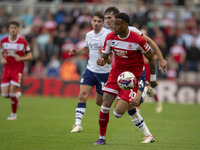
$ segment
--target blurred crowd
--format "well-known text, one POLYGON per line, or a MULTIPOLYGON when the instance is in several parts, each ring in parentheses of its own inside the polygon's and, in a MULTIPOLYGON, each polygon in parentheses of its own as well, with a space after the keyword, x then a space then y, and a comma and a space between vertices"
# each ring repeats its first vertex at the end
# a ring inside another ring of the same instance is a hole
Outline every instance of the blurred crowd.
MULTIPOLYGON (((26 63, 25 71, 25 75, 29 76, 42 78, 47 77, 53 77, 60 78, 64 80, 76 80, 78 81, 84 72, 87 64, 88 55, 80 56, 72 56, 68 55, 70 49, 74 47, 78 49, 83 47, 86 33, 92 29, 90 24, 94 10, 92 11, 87 8, 79 8, 77 4, 70 11, 65 9, 64 5, 60 4, 59 9, 53 14, 50 9, 42 10, 39 9, 35 10, 33 14, 29 12, 29 8, 24 8, 23 13, 21 13, 17 19, 21 22, 21 35, 26 38, 31 48, 34 57, 33 61, 26 63)), ((189 71, 198 72, 200 67, 199 63, 200 61, 200 14, 191 10, 188 5, 183 6, 182 11, 176 12, 172 10, 170 5, 166 6, 162 5, 168 10, 164 12, 152 7, 141 0, 137 3, 135 10, 119 10, 124 11, 129 14, 131 21, 130 25, 137 27, 139 29, 145 29, 149 37, 152 38, 159 47, 164 57, 168 62, 168 69, 167 74, 163 75, 160 71, 158 77, 163 78, 174 79, 179 76, 180 71, 189 71)), ((0 40, 9 34, 7 26, 10 20, 15 19, 12 14, 8 14, 5 7, 0 8, 0 40)))

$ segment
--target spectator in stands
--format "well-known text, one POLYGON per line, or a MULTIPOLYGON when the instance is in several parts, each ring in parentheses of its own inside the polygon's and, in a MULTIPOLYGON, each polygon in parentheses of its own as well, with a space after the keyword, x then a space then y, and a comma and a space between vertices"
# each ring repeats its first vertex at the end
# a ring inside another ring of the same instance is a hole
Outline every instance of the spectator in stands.
POLYGON ((196 42, 197 41, 193 40, 192 45, 188 50, 187 48, 187 55, 186 59, 187 59, 189 67, 189 71, 193 71, 198 72, 198 63, 200 60, 200 49, 196 47, 196 42))
POLYGON ((169 53, 169 50, 173 44, 173 42, 177 40, 176 29, 177 28, 170 27, 168 31, 168 34, 166 36, 166 43, 168 51, 169 53))
POLYGON ((59 61, 57 56, 55 55, 53 56, 52 56, 50 61, 47 65, 46 72, 46 76, 49 77, 58 78, 59 76, 60 65, 60 61, 59 61))
POLYGON ((54 43, 60 47, 61 47, 64 42, 66 37, 67 37, 66 26, 64 23, 62 25, 61 23, 58 27, 58 28, 54 33, 54 43))
POLYGON ((46 69, 41 60, 37 60, 34 66, 32 67, 31 76, 37 78, 44 78, 47 76, 45 75, 46 69))
POLYGON ((52 60, 56 60, 54 59, 57 58, 58 59, 60 52, 60 47, 59 49, 58 45, 54 44, 53 42, 53 38, 51 35, 46 45, 45 46, 44 52, 45 50, 44 54, 45 52, 45 65, 49 63, 49 62, 52 58, 54 55, 55 58, 52 60))
POLYGON ((35 12, 32 23, 33 26, 37 26, 38 28, 42 28, 43 23, 43 19, 41 14, 41 10, 39 9, 38 8, 35 12))
POLYGON ((47 29, 46 31, 45 27, 42 31, 42 33, 38 36, 37 41, 40 47, 41 52, 44 52, 45 51, 45 47, 50 38, 50 34, 49 33, 47 29))
POLYGON ((186 4, 185 3, 184 8, 183 7, 179 13, 179 21, 184 22, 185 22, 185 20, 192 17, 192 13, 190 8, 188 4, 186 4))
POLYGON ((2 26, 1 28, 0 37, 0 41, 4 38, 8 36, 9 35, 7 26, 2 26))
POLYGON ((61 4, 60 2, 59 7, 59 8, 54 17, 57 24, 58 25, 62 24, 62 22, 63 24, 67 15, 67 13, 62 2, 61 4))
POLYGON ((92 19, 92 17, 89 12, 88 8, 83 8, 81 12, 81 15, 77 17, 76 23, 82 28, 85 24, 90 24, 90 23, 92 19))
POLYGON ((46 14, 45 19, 47 20, 44 21, 43 28, 51 33, 53 33, 53 30, 54 32, 57 27, 57 25, 56 20, 55 22, 53 16, 50 11, 47 11, 46 14))
POLYGON ((25 27, 30 26, 32 23, 33 19, 33 15, 29 13, 29 9, 27 6, 24 10, 24 11, 20 16, 20 21, 21 23, 24 22, 25 27))
POLYGON ((7 7, 5 6, 1 6, 0 9, 0 28, 3 26, 8 26, 10 18, 11 18, 10 14, 7 13, 7 7))
POLYGON ((186 52, 183 46, 179 44, 175 41, 174 41, 173 45, 170 49, 170 56, 174 62, 178 65, 178 67, 176 71, 177 72, 177 76, 179 76, 179 72, 182 70, 184 62, 185 62, 186 54, 186 52))

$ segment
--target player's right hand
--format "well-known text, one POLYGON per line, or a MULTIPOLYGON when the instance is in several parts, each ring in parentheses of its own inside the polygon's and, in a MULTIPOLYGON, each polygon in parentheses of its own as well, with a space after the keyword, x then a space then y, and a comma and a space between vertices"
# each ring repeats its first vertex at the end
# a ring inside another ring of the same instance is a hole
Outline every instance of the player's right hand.
POLYGON ((77 52, 76 48, 71 48, 73 49, 70 49, 69 55, 76 55, 77 53, 77 52))
POLYGON ((2 58, 1 62, 2 64, 6 64, 7 62, 5 58, 2 58))
POLYGON ((160 71, 162 69, 163 72, 166 73, 167 67, 167 61, 164 59, 163 59, 158 62, 159 66, 160 71))
POLYGON ((158 85, 157 81, 151 81, 150 84, 152 88, 154 88, 158 85))
POLYGON ((97 65, 102 66, 104 66, 106 63, 104 59, 105 58, 100 57, 97 61, 97 65))

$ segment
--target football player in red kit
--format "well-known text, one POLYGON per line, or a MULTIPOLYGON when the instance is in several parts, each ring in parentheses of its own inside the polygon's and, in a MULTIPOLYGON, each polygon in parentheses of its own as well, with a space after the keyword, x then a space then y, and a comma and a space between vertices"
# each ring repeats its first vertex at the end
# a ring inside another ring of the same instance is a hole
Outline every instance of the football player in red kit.
POLYGON ((13 21, 9 23, 9 31, 10 35, 1 40, 0 47, 0 55, 1 63, 4 64, 4 69, 2 78, 1 83, 1 91, 2 97, 11 99, 12 112, 10 116, 6 119, 9 120, 16 120, 17 118, 17 108, 18 102, 17 89, 20 87, 23 75, 24 63, 24 61, 27 61, 32 59, 32 54, 30 50, 30 48, 26 40, 19 35, 19 23, 15 21, 13 21))
MULTIPOLYGON (((150 50, 150 46, 147 44, 145 39, 139 34, 129 30, 128 26, 130 19, 126 13, 120 13, 115 16, 114 27, 114 31, 107 35, 104 44, 102 57, 97 60, 97 64, 101 66, 105 65, 111 50, 115 53, 115 60, 108 78, 108 80, 103 90, 104 91, 103 98, 103 102, 100 113, 99 118, 99 128, 100 136, 98 141, 93 145, 102 145, 106 144, 105 138, 107 127, 109 120, 109 114, 110 108, 116 97, 117 97, 117 100, 114 111, 115 116, 119 116, 119 118, 129 109, 130 105, 133 101, 138 89, 138 83, 136 85, 133 89, 127 91, 120 89, 117 83, 117 79, 119 74, 125 71, 129 71, 133 73, 136 77, 138 81, 142 73, 144 63, 143 58, 143 54, 148 58, 150 67, 151 75, 151 81, 150 83, 152 87, 156 87, 157 85, 155 71, 155 60, 151 51, 150 50)), ((139 124, 141 128, 145 128, 146 126, 144 122, 140 122, 139 124)), ((147 129, 147 134, 150 134, 147 129)))

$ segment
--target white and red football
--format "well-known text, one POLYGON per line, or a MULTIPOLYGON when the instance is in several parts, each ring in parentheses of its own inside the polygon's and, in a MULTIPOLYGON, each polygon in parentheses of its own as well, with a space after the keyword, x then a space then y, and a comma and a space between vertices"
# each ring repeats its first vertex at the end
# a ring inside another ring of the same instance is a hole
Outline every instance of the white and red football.
POLYGON ((128 71, 124 71, 126 72, 122 72, 118 77, 117 82, 120 88, 124 90, 129 90, 133 88, 136 84, 136 78, 134 74, 128 71))

